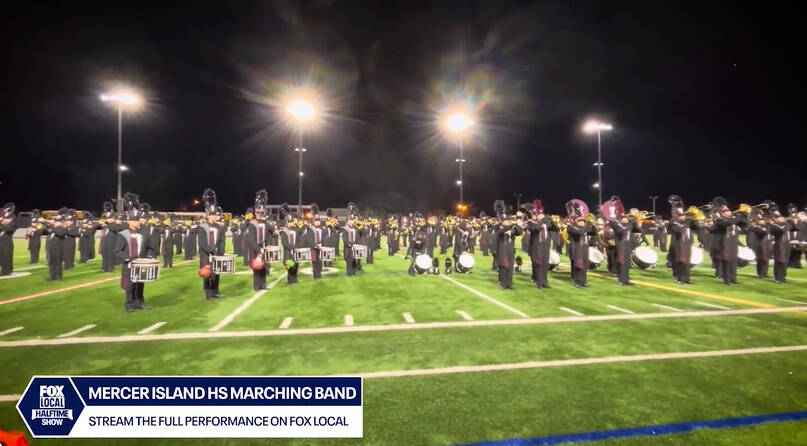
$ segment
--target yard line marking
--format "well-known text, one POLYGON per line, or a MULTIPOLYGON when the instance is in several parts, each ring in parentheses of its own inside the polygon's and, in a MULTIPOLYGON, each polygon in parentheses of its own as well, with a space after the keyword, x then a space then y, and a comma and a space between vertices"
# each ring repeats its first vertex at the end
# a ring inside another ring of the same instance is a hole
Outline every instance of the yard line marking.
POLYGON ((16 332, 21 330, 25 327, 21 326, 16 327, 12 328, 2 331, 0 331, 0 336, 2 336, 16 332))
MULTIPOLYGON (((18 297, 0 301, 0 305, 4 305, 46 296, 79 289, 96 285, 121 279, 117 276, 113 277, 109 277, 104 279, 82 283, 75 285, 41 292, 30 295, 18 297)), ((192 262, 195 260, 188 260, 186 261, 179 262, 174 266, 178 266, 192 262)))
POLYGON ((18 394, 12 394, 10 395, 0 395, 0 402, 15 402, 22 398, 22 395, 18 394))
POLYGON ((97 326, 95 325, 97 324, 89 324, 77 329, 57 336, 57 338, 68 338, 75 335, 91 329, 97 326))
POLYGON ((635 314, 633 311, 629 310, 619 307, 612 305, 606 305, 606 307, 615 311, 627 314, 635 314))
POLYGON ((460 310, 456 310, 456 313, 460 315, 464 320, 468 321, 472 321, 473 319, 467 312, 460 310))
POLYGON ((139 331, 137 334, 140 335, 148 334, 156 330, 166 324, 168 322, 158 322, 144 329, 139 331))
POLYGON ((371 372, 353 374, 361 376, 365 379, 422 376, 448 374, 471 373, 543 368, 579 366, 618 363, 686 359, 705 358, 792 352, 807 351, 807 344, 789 346, 773 347, 762 347, 722 350, 679 352, 600 357, 557 360, 531 361, 516 363, 511 363, 469 366, 456 366, 426 369, 417 369, 371 372))
POLYGON ((699 318, 710 318, 740 315, 789 313, 799 313, 807 310, 807 306, 786 306, 784 307, 741 309, 728 310, 719 312, 710 310, 679 312, 664 312, 629 314, 618 314, 583 316, 573 316, 538 318, 519 318, 495 320, 456 321, 448 322, 432 322, 413 324, 366 325, 280 330, 259 330, 204 332, 194 332, 136 335, 106 336, 54 339, 35 339, 11 341, 0 341, 0 348, 26 347, 37 346, 136 342, 151 341, 193 340, 201 339, 286 336, 355 333, 362 333, 432 329, 469 328, 505 326, 601 322, 658 319, 699 318))
POLYGON ((287 272, 278 277, 267 286, 268 289, 260 290, 232 312, 229 314, 213 327, 209 329, 209 332, 217 332, 232 322, 240 314, 245 311, 259 299, 264 294, 271 289, 281 280, 286 277, 287 272))
POLYGON ((563 306, 559 307, 557 307, 561 310, 568 313, 572 314, 576 316, 584 316, 584 314, 575 310, 565 307, 561 307, 563 306))
POLYGON ((807 305, 807 302, 803 302, 799 301, 786 299, 782 298, 778 298, 776 299, 785 302, 792 303, 800 305, 807 305))
POLYGON ((760 308, 771 308, 776 306, 761 302, 750 300, 719 295, 717 294, 709 293, 676 287, 669 286, 638 280, 632 280, 636 284, 648 287, 660 289, 677 293, 700 297, 703 297, 738 304, 760 308))
POLYGON ((527 314, 480 292, 452 278, 448 277, 444 275, 440 275, 441 279, 447 280, 479 297, 484 299, 502 308, 523 318, 530 318, 527 314))
POLYGON ((415 320, 410 313, 406 312, 405 311, 402 315, 407 324, 414 324, 415 322, 415 320))
POLYGON ((47 268, 46 267, 45 265, 32 265, 34 266, 30 266, 18 268, 13 269, 16 271, 27 271, 37 269, 47 268))
POLYGON ((282 330, 288 329, 291 325, 293 320, 293 317, 285 317, 281 323, 278 328, 282 330))
POLYGON ((722 310, 728 310, 731 308, 720 305, 703 302, 697 301, 694 302, 694 303, 702 306, 714 308, 722 310))
POLYGON ((662 304, 652 303, 650 304, 659 308, 665 309, 670 311, 679 312, 683 312, 684 310, 670 306, 664 305, 662 304))
POLYGON ((345 326, 352 326, 354 325, 354 321, 353 316, 348 314, 349 315, 345 315, 345 323, 344 321, 345 326))

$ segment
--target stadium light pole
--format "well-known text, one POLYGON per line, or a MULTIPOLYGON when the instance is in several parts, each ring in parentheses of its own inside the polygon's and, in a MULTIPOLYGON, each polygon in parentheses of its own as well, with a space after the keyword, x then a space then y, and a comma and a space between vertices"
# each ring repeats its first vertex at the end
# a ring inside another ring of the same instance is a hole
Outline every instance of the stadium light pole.
POLYGON ((116 206, 118 211, 123 210, 122 205, 122 173, 129 169, 122 164, 122 117, 124 109, 134 109, 138 107, 142 104, 142 98, 136 92, 129 90, 118 90, 100 95, 101 102, 107 103, 113 106, 117 109, 118 119, 118 160, 116 168, 117 174, 117 195, 116 206))
POLYGON ((605 123, 598 121, 589 121, 584 126, 583 130, 587 133, 597 133, 598 161, 597 160, 598 179, 597 183, 599 206, 601 207, 603 202, 602 197, 603 184, 602 179, 602 168, 603 164, 602 161, 601 138, 602 131, 611 131, 613 128, 611 124, 605 123))
POLYGON ((294 151, 299 153, 298 162, 298 214, 302 216, 302 183, 304 174, 302 165, 303 159, 303 153, 307 151, 303 146, 303 128, 316 117, 317 113, 315 106, 310 102, 304 99, 295 99, 288 104, 286 110, 296 124, 299 135, 298 144, 294 151))
POLYGON ((652 200, 652 211, 655 216, 656 210, 656 201, 658 197, 657 195, 652 195, 648 197, 652 200))
POLYGON ((456 112, 445 117, 444 124, 449 133, 457 138, 459 149, 459 157, 455 160, 459 165, 459 179, 457 183, 459 186, 460 204, 464 204, 463 163, 466 161, 463 157, 463 137, 469 129, 474 123, 472 119, 468 114, 461 112, 456 112))

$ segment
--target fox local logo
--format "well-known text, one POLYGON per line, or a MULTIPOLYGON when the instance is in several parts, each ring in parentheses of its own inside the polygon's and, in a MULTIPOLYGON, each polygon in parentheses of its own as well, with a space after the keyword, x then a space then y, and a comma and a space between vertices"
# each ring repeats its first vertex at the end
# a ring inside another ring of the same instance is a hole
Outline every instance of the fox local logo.
POLYGON ((34 437, 61 437, 69 435, 76 420, 84 408, 82 401, 71 380, 66 377, 33 377, 16 407, 34 437))

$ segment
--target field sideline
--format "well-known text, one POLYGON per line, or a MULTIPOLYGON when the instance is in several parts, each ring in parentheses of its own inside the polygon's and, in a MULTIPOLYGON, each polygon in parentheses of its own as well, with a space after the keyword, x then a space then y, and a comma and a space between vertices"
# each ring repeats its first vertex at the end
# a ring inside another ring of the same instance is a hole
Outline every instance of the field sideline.
MULTIPOLYGON (((568 258, 551 278, 552 290, 538 290, 529 282, 529 270, 516 274, 514 291, 499 291, 489 258, 477 253, 473 274, 408 277, 408 262, 381 249, 359 277, 344 277, 344 262, 336 261, 334 274, 316 282, 303 273, 298 285, 288 286, 278 265, 273 265, 268 292, 253 293, 248 269, 237 260, 238 274, 222 276, 222 300, 206 302, 197 276, 198 260, 182 263, 182 256, 175 257, 175 268, 162 271, 160 281, 146 286, 146 301, 155 308, 130 314, 123 312, 123 294, 118 285, 119 274, 102 274, 98 260, 65 272, 64 282, 45 282, 46 268, 28 265, 24 241, 15 240, 15 267, 28 275, 0 281, 0 401, 0 428, 25 431, 13 402, 33 374, 137 374, 282 375, 361 374, 365 376, 364 440, 72 440, 69 444, 318 444, 417 445, 464 444, 802 411, 807 407, 807 270, 790 269, 788 285, 755 279, 753 265, 739 270, 740 286, 727 287, 713 279, 707 266, 693 269, 694 286, 674 285, 667 268, 631 272, 637 286, 620 288, 606 272, 592 272, 588 289, 573 289, 568 280, 568 258)), ((584 443, 599 445, 807 444, 807 421, 788 421, 744 427, 584 443)), ((65 440, 34 441, 55 444, 65 440)))

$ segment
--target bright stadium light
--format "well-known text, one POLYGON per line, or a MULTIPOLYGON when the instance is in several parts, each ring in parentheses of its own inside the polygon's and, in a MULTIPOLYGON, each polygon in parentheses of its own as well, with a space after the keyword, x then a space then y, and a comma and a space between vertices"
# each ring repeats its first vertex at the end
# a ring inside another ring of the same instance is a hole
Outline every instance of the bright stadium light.
POLYGON ((315 118, 316 114, 316 108, 308 101, 304 99, 295 99, 287 106, 286 110, 297 122, 308 122, 315 118))
POLYGON ((463 109, 468 107, 458 106, 451 111, 444 113, 439 121, 440 126, 446 134, 456 139, 459 147, 459 157, 455 159, 459 166, 459 179, 458 181, 460 197, 459 198, 460 203, 464 202, 463 177, 463 164, 466 160, 463 157, 463 140, 470 132, 475 123, 473 117, 463 109))
POLYGON ((122 210, 122 172, 128 169, 122 163, 122 114, 124 110, 129 111, 133 111, 138 109, 142 106, 143 102, 141 95, 132 89, 124 88, 120 88, 104 93, 100 95, 100 100, 115 107, 118 113, 118 151, 117 176, 117 204, 118 210, 122 210))
POLYGON ((469 127, 473 125, 473 120, 466 113, 460 112, 456 112, 458 113, 453 113, 447 116, 445 120, 445 125, 447 129, 451 132, 455 134, 460 134, 465 132, 469 127))
POLYGON ((599 189, 600 184, 598 183, 593 183, 592 188, 597 189, 599 189))
POLYGON ((614 127, 610 124, 595 120, 590 120, 583 126, 583 131, 590 134, 597 133, 598 158, 597 163, 594 163, 598 171, 598 182, 592 187, 598 189, 598 196, 599 206, 602 207, 602 166, 604 165, 602 161, 601 139, 601 133, 604 131, 611 131, 614 127))
POLYGON ((121 172, 125 172, 129 170, 129 167, 125 165, 120 165, 119 168, 121 172))

